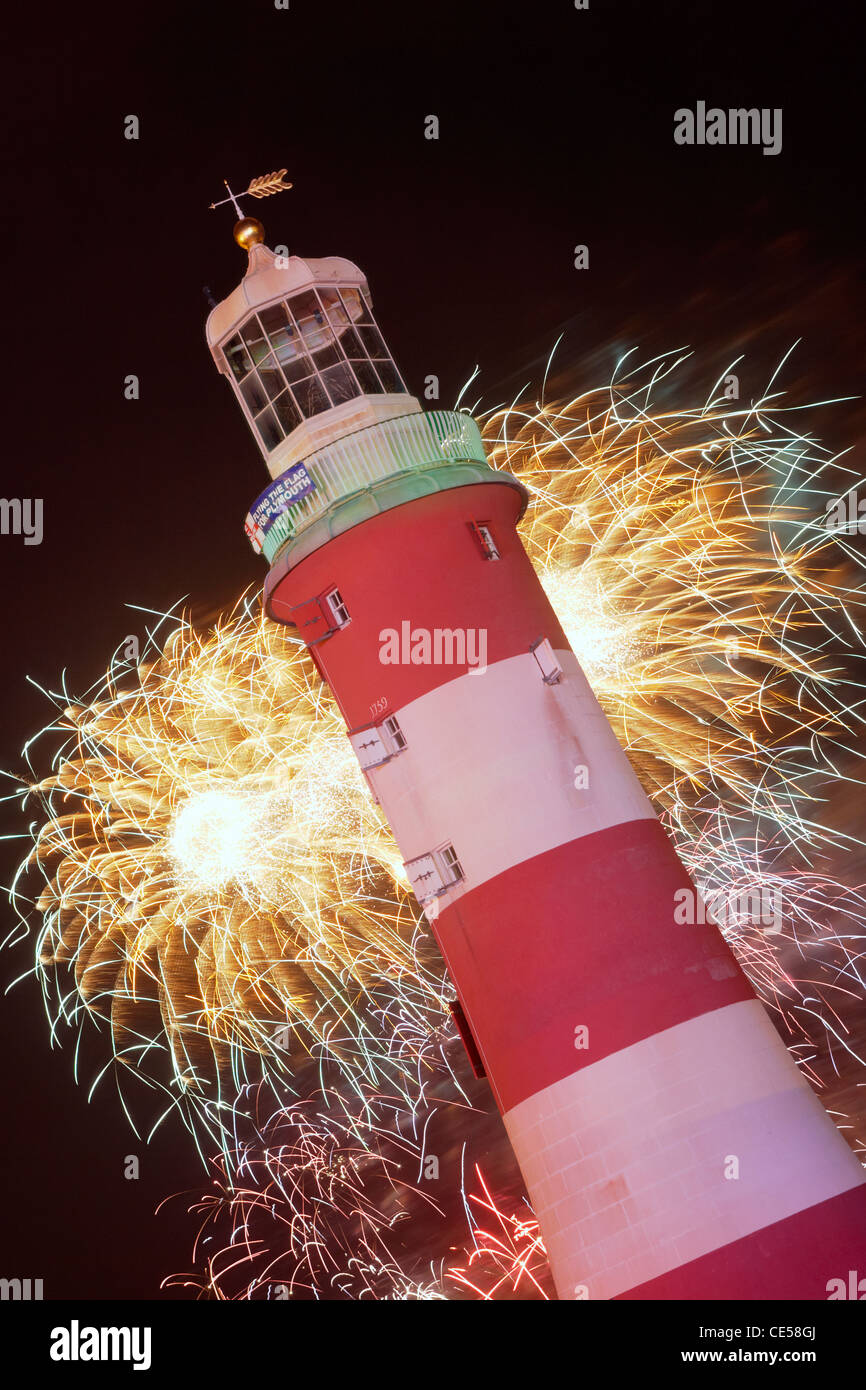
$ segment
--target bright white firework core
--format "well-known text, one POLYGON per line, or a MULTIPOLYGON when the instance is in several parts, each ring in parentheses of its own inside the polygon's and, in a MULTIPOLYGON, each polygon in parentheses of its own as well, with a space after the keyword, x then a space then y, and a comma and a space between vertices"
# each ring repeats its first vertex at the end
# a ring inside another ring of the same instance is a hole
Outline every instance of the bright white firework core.
POLYGON ((193 796, 178 810, 169 846, 180 874, 203 889, 220 889, 232 881, 247 878, 255 860, 263 828, 262 821, 267 819, 266 798, 240 792, 210 790, 193 796))

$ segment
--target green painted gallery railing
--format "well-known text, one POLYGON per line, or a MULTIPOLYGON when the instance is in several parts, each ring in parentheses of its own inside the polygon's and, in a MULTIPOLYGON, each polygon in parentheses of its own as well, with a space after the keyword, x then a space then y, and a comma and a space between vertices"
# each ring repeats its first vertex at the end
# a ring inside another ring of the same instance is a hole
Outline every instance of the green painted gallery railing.
POLYGON ((450 411, 434 411, 396 417, 354 432, 292 465, 258 497, 246 519, 246 531, 253 547, 271 561, 282 546, 335 503, 395 475, 419 469, 464 462, 487 463, 479 427, 469 414, 450 411))

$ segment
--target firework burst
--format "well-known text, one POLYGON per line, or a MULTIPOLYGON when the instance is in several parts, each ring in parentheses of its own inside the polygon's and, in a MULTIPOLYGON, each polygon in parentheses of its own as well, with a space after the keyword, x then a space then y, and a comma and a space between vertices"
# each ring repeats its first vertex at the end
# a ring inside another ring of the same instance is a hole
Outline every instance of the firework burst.
MULTIPOLYGON (((181 1095, 233 1098, 251 1076, 253 1061, 270 1076, 290 1074, 306 1064, 334 1065, 359 1086, 401 1076, 417 1088, 419 1056, 444 1013, 442 973, 419 933, 399 855, 363 779, 333 703, 313 679, 304 651, 248 602, 202 635, 181 617, 161 645, 158 628, 137 668, 118 655, 91 701, 66 707, 52 729, 64 739, 50 773, 31 788, 45 812, 26 867, 40 871, 38 971, 54 1024, 108 1019, 117 1062, 156 1078, 169 1063, 169 1087, 181 1095)), ((16 900, 26 912, 19 881, 16 900)))

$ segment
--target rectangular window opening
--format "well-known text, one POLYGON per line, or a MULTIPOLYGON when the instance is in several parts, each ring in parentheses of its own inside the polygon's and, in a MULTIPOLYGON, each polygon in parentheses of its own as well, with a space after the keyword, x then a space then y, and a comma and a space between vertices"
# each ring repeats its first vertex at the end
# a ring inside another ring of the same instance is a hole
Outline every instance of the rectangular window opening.
POLYGON ((486 1076, 486 1071, 481 1056, 459 998, 449 1002, 449 1009, 476 1079, 480 1079, 486 1076))
POLYGON ((407 747, 406 739, 395 717, 389 717, 384 722, 384 726, 393 743, 396 751, 401 751, 407 747))
POLYGON ((497 561, 500 557, 500 553, 493 534, 492 528, 488 522, 475 521, 470 523, 470 528, 480 548, 485 559, 497 561))
POLYGON ((440 851, 443 864, 445 867, 448 878, 448 882, 452 883, 461 882, 464 878, 464 873, 456 853, 452 845, 447 845, 440 851))
POLYGON ((558 683, 562 678, 563 670, 548 638, 540 638, 529 648, 538 665, 545 683, 550 685, 558 683))
POLYGON ((325 598, 338 627, 343 627, 350 621, 350 615, 348 609, 338 589, 335 588, 326 594, 325 598))

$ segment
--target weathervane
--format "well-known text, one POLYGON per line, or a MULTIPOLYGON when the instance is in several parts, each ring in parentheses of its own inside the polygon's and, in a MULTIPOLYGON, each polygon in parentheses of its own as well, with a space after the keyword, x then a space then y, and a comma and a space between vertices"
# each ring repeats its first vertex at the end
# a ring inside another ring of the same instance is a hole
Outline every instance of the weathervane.
POLYGON ((237 195, 234 194, 227 180, 223 180, 229 196, 225 199, 211 204, 209 208, 214 209, 231 202, 238 219, 234 229, 235 240, 243 249, 250 250, 252 246, 264 240, 264 228, 259 220, 244 215, 239 205, 238 198, 248 195, 260 199, 290 189, 294 185, 284 180, 288 169, 284 169, 254 178, 250 182, 247 189, 237 195))

